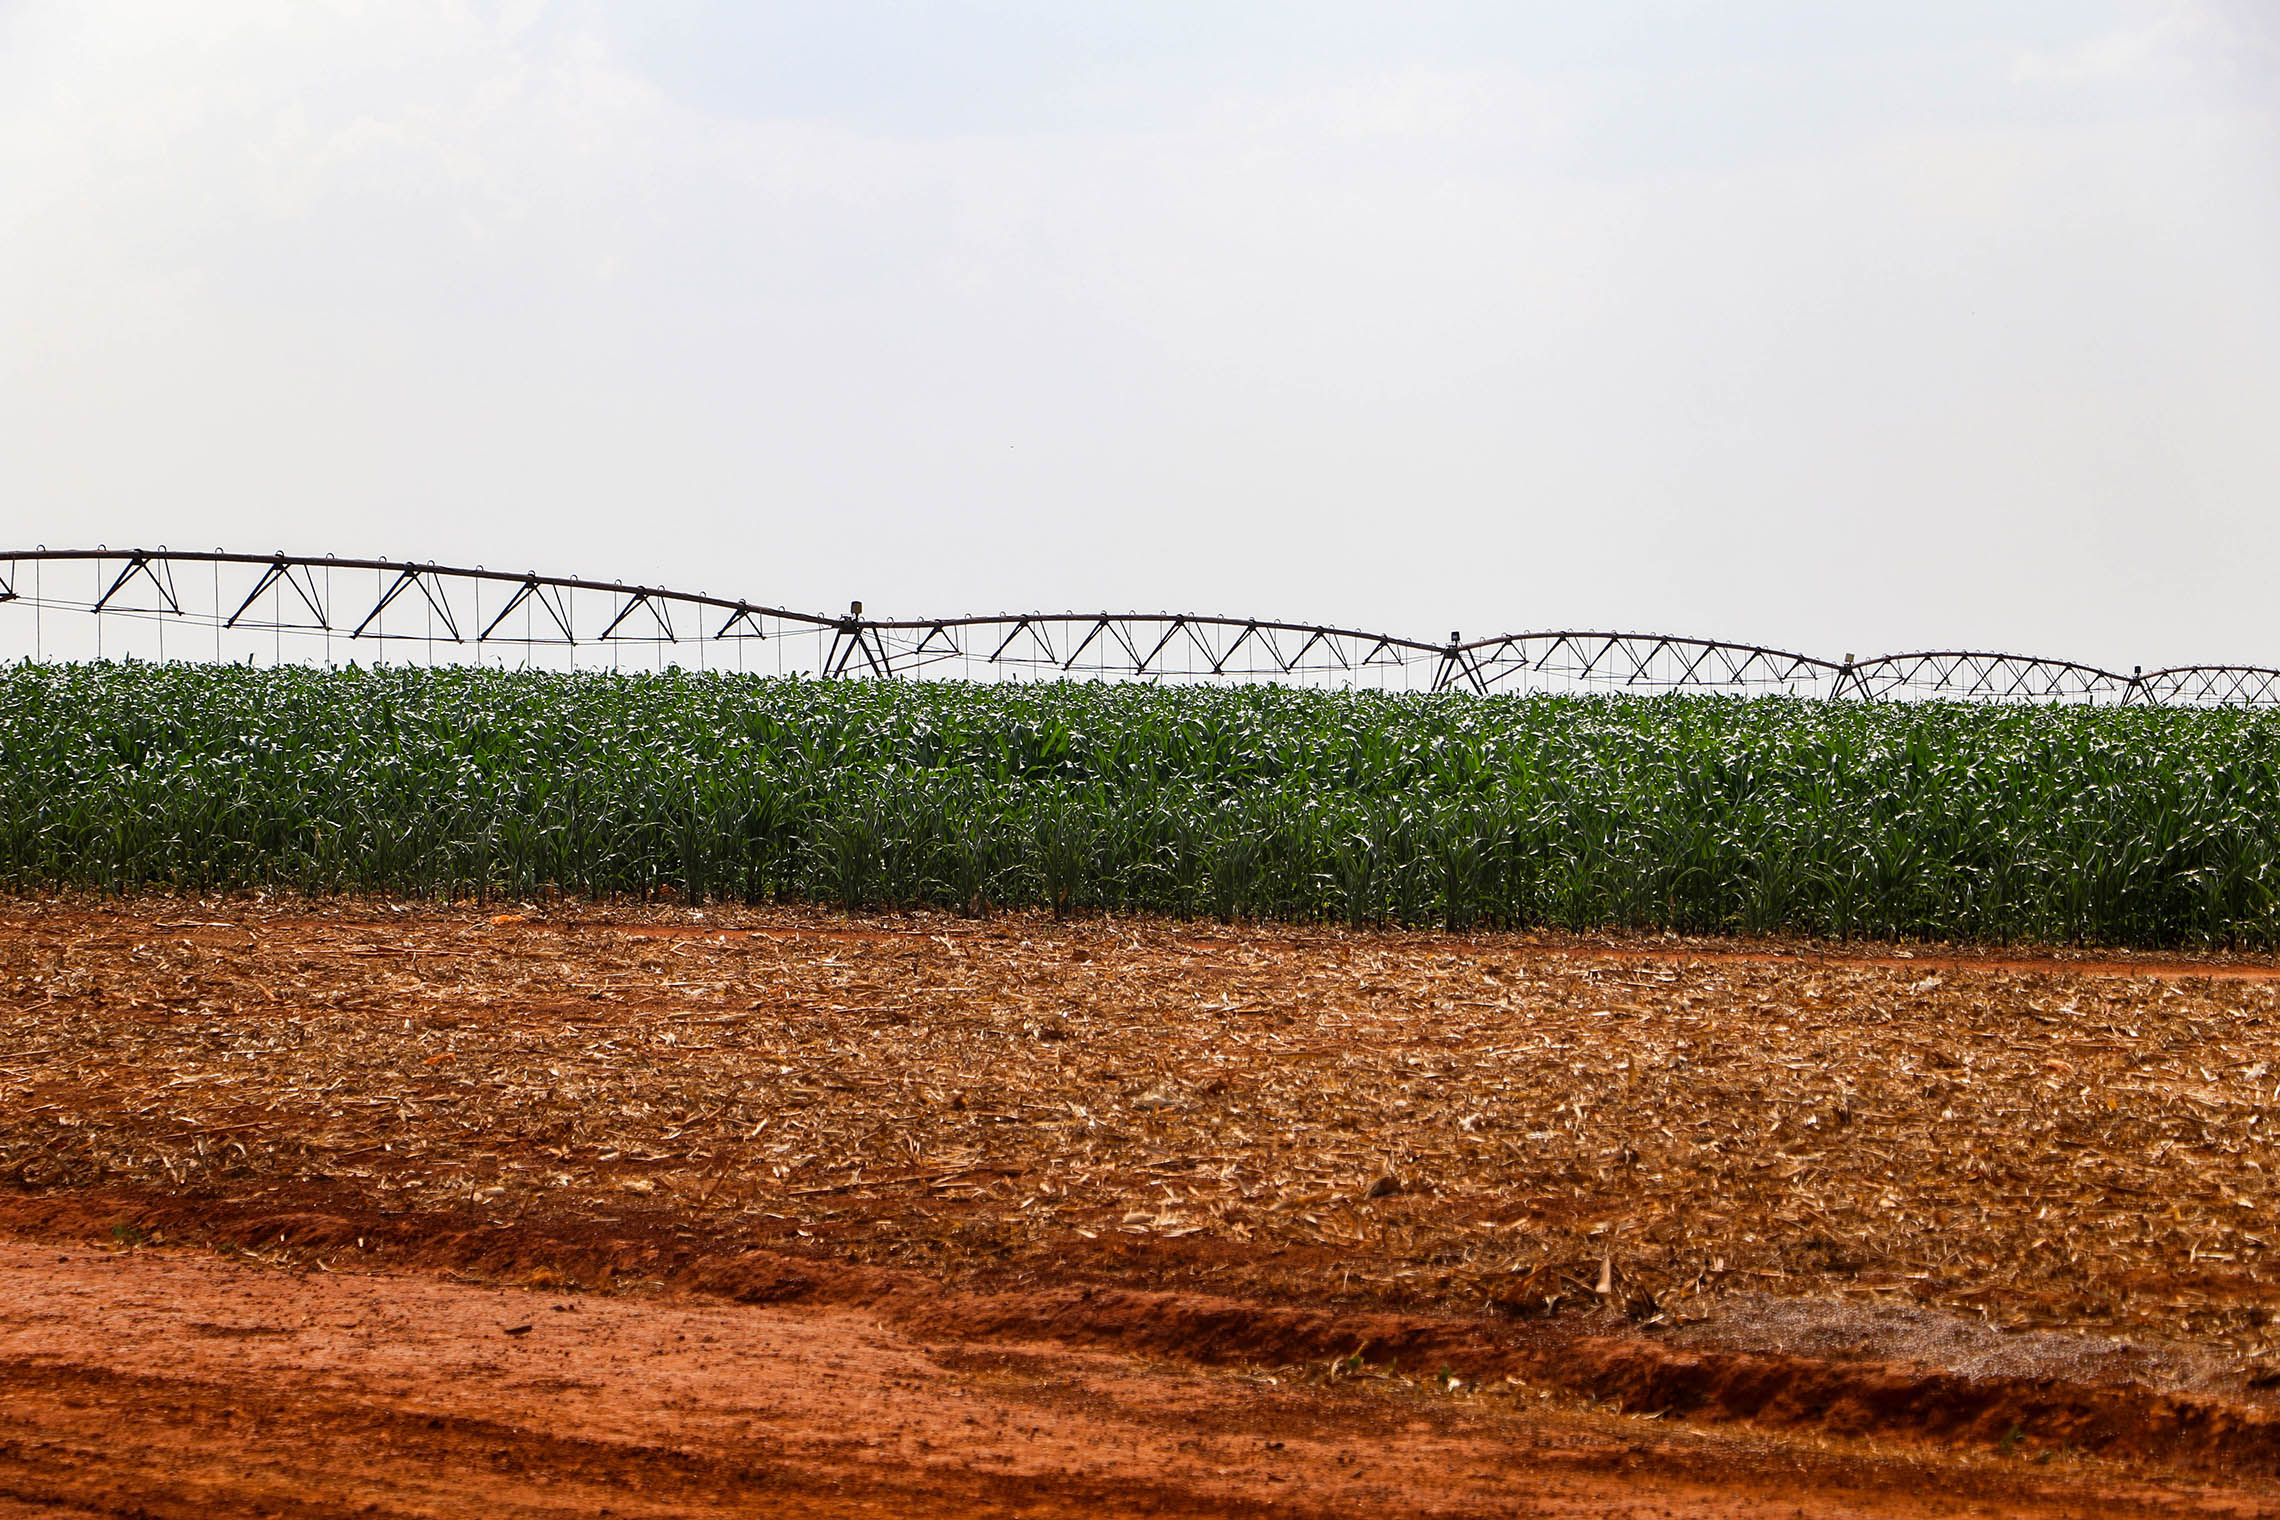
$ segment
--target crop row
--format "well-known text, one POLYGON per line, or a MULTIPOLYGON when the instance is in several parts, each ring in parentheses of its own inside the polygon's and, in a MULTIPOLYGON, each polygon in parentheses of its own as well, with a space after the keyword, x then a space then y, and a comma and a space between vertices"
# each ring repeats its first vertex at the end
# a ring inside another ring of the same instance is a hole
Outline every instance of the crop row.
POLYGON ((2128 944, 2280 944, 2280 718, 2251 711, 1845 703, 1709 697, 1493 698, 1130 685, 818 682, 687 674, 627 677, 502 671, 21 664, 0 669, 0 883, 14 889, 272 888, 441 895, 650 894, 665 886, 692 898, 833 900, 850 906, 1026 904, 1400 924, 1598 926, 2128 944))

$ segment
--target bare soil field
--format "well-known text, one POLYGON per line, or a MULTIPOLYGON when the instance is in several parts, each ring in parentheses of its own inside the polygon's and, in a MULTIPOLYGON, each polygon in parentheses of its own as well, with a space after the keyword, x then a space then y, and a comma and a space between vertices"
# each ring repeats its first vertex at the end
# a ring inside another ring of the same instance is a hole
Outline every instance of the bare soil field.
POLYGON ((2268 1268, 2278 966, 2263 960, 1344 931, 1047 918, 848 917, 788 910, 556 909, 142 898, 0 902, 0 1513, 1678 1513, 2280 1513, 2280 1385, 2268 1268))

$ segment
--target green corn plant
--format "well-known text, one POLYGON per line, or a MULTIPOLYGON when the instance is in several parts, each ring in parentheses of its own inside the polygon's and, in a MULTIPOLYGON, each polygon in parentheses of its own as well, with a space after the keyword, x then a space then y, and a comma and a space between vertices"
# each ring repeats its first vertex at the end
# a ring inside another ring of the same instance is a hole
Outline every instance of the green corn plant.
POLYGON ((23 664, 0 668, 0 884, 19 891, 243 888, 476 896, 564 891, 602 897, 670 887, 691 898, 1042 906, 1447 925, 1535 924, 2188 945, 2280 946, 2280 715, 2264 711, 1842 703, 1712 697, 1472 697, 1069 683, 1016 687, 502 671, 23 664))

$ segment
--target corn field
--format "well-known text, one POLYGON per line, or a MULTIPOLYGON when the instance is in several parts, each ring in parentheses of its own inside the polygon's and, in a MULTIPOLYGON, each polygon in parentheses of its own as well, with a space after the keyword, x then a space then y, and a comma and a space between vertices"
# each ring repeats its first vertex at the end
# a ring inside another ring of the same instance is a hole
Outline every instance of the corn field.
POLYGON ((1495 698, 1131 685, 822 682, 711 675, 26 663, 0 669, 0 883, 14 890, 258 889, 487 897, 677 895, 694 900, 814 899, 855 907, 1023 905, 1403 925, 1596 927, 2159 946, 2280 944, 2280 717, 2256 711, 1858 703, 1692 696, 1495 698))

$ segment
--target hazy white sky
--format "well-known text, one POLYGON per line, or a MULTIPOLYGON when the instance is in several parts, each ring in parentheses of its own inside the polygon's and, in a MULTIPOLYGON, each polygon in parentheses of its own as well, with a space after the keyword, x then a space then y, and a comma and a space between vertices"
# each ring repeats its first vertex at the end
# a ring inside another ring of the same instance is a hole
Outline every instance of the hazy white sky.
POLYGON ((398 555, 648 580, 826 610, 858 595, 881 613, 1113 606, 1255 613, 1430 634, 1577 625, 1718 635, 1825 652, 1992 645, 2122 664, 2280 658, 2280 6, 2269 0, 1544 4, 604 3, 0 0, 0 539, 398 555))

